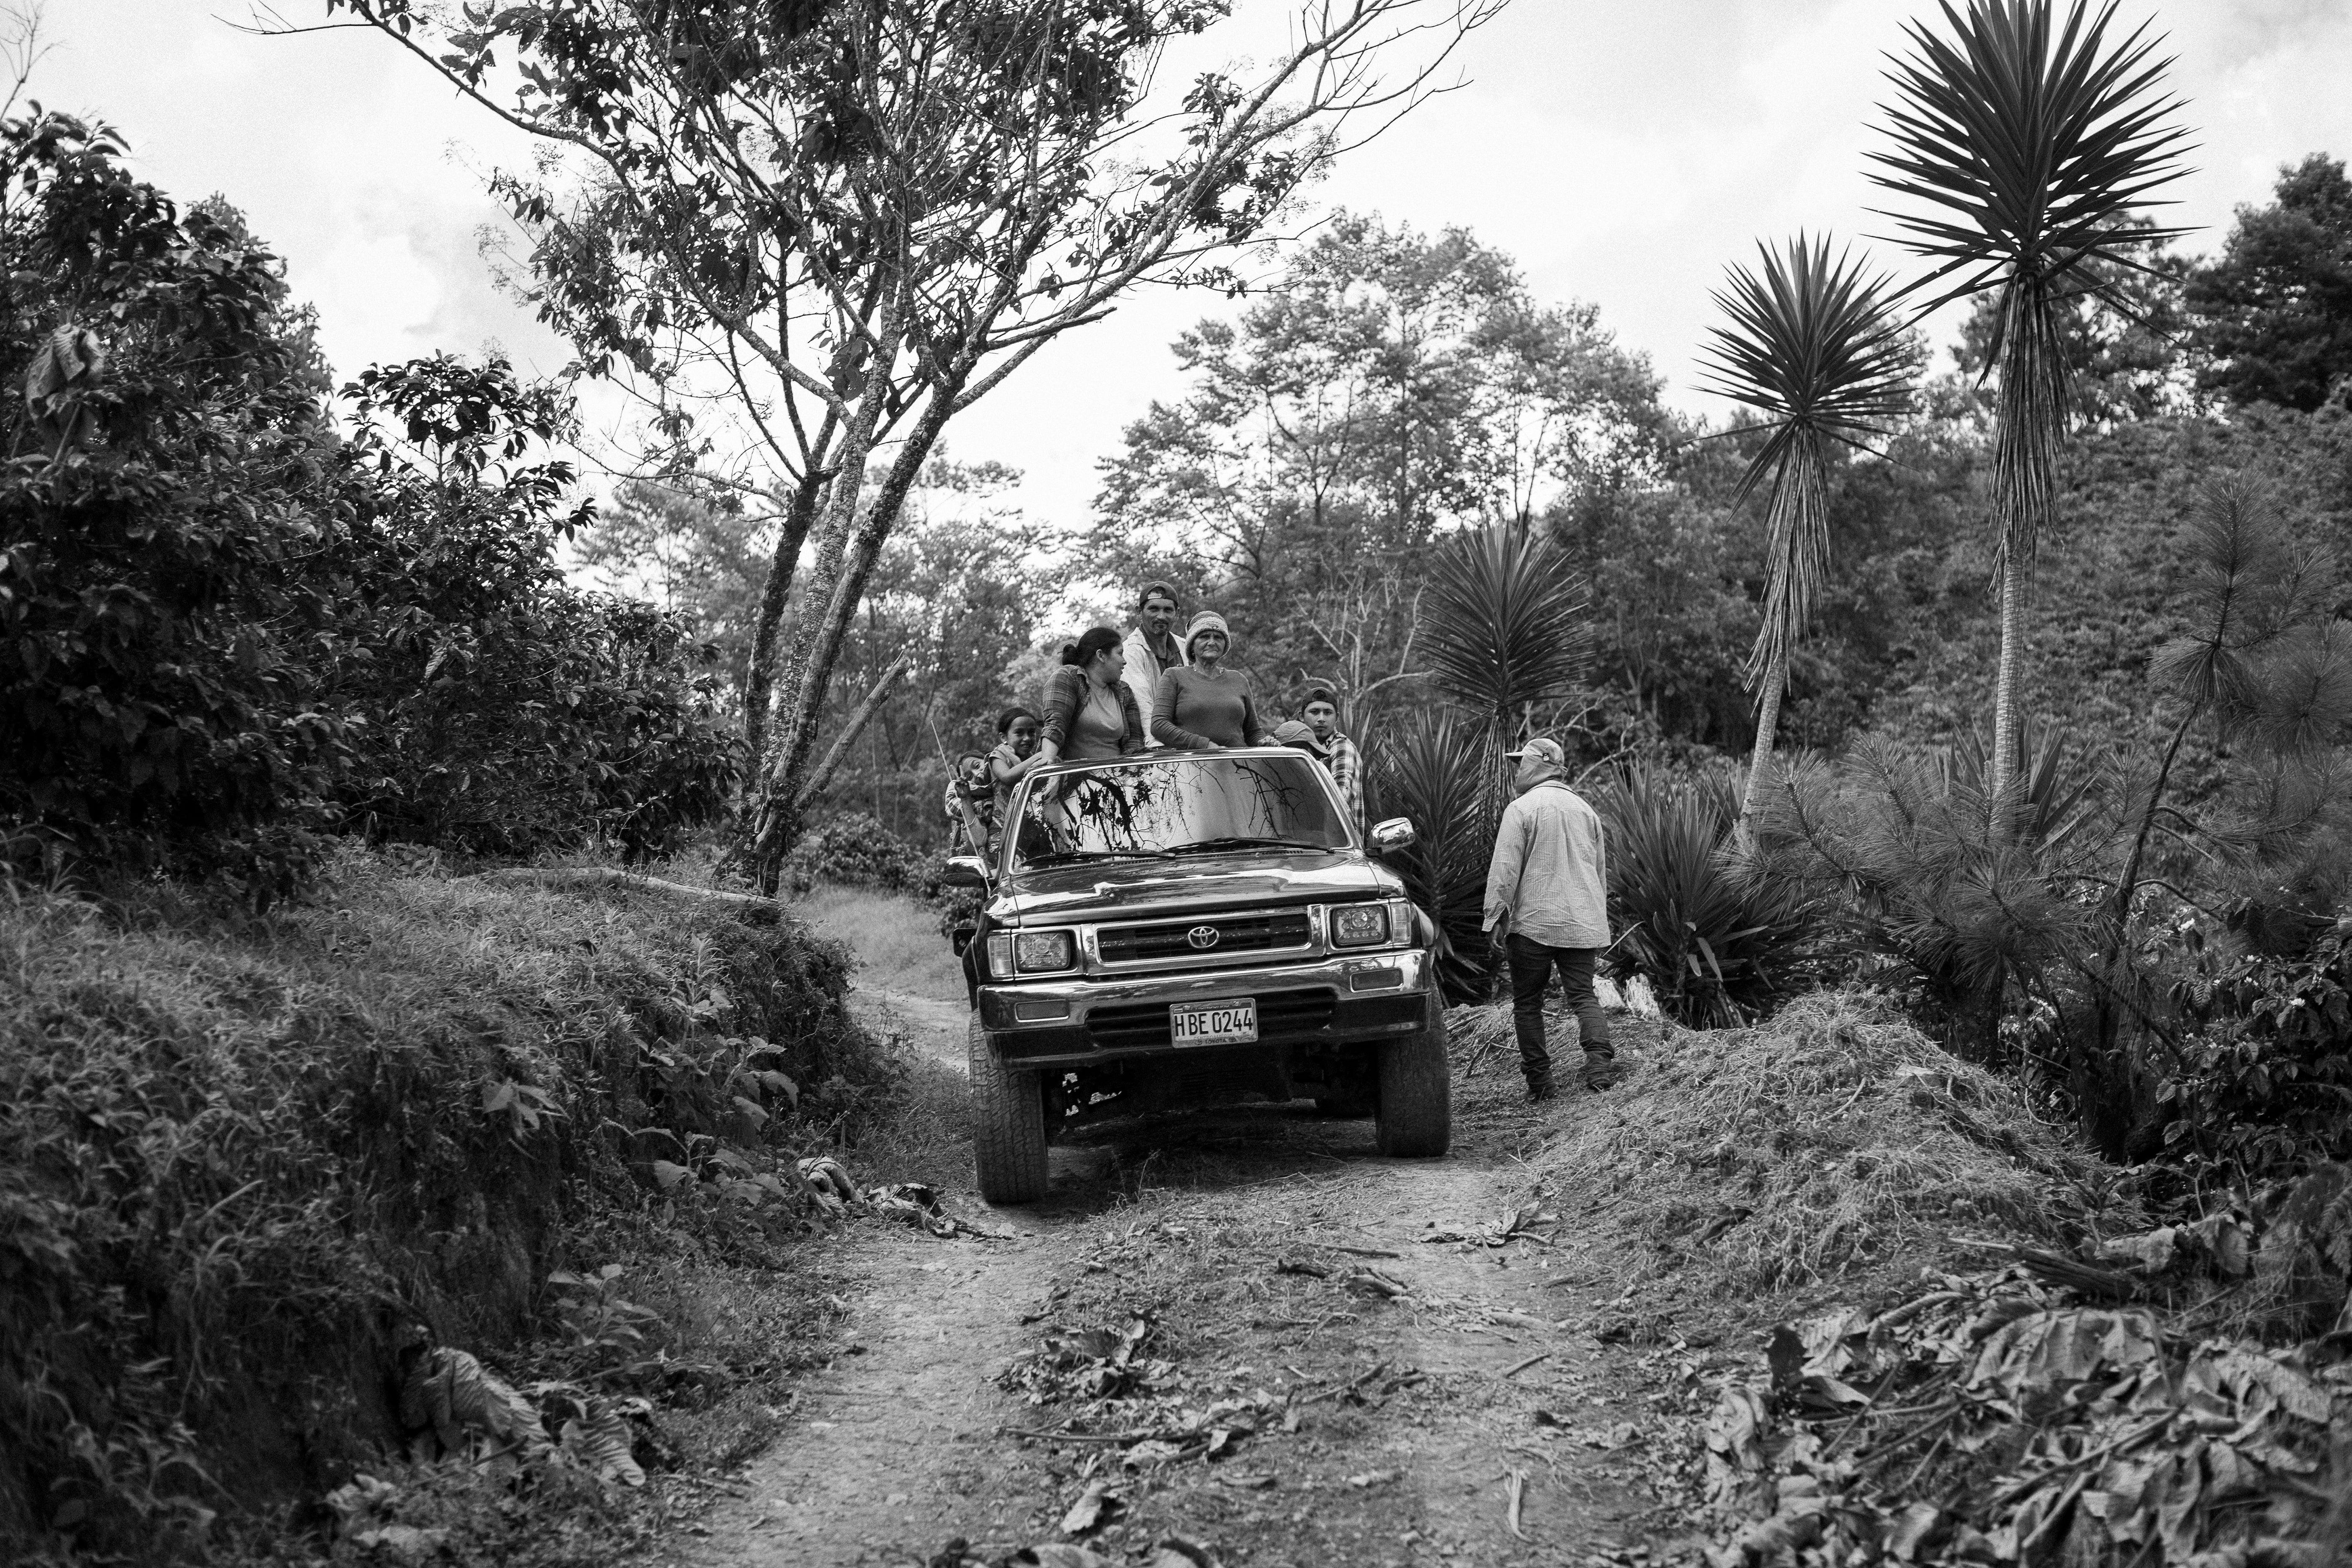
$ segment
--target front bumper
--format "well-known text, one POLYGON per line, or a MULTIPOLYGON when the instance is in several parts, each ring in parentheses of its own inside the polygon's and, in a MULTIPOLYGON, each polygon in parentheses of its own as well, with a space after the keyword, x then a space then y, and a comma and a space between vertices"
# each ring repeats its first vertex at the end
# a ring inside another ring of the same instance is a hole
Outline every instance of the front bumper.
POLYGON ((1414 1032, 1431 1022, 1438 1004, 1429 953, 1409 949, 1336 956, 1322 961, 1132 977, 1083 977, 984 984, 977 991, 980 1020, 1000 1058, 1016 1067, 1072 1066, 1138 1057, 1195 1054, 1202 1048, 1171 1045, 1167 1012, 1171 1005, 1246 995, 1256 999, 1260 1037, 1254 1046, 1206 1047, 1240 1052, 1318 1043, 1370 1042, 1414 1032))

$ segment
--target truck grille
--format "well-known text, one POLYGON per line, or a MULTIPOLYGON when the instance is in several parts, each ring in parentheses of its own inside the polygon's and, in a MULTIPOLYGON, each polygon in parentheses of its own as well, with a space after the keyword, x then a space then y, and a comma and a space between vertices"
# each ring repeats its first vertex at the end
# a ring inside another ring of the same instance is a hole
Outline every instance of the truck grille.
POLYGON ((1101 928, 1097 934, 1097 950, 1103 962, 1116 963, 1158 961, 1227 953, 1307 948, 1312 942, 1312 928, 1306 910, 1296 910, 1207 915, 1195 919, 1101 928), (1218 940, 1204 948, 1192 945, 1190 933, 1203 927, 1215 930, 1218 940))
MULTIPOLYGON (((1166 1046, 1171 1040, 1169 1003, 1098 1006, 1088 1012, 1085 1026, 1095 1048, 1166 1046)), ((1310 990, 1262 995, 1255 1000, 1261 1042, 1317 1032, 1328 1026, 1334 1016, 1336 997, 1329 990, 1310 990)))

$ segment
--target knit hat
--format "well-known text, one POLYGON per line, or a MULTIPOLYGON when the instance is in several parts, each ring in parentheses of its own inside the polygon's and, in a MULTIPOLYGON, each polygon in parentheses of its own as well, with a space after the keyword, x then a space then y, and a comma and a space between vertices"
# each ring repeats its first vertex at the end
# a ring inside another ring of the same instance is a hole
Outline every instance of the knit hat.
POLYGON ((1190 658, 1192 642, 1204 631, 1213 631, 1225 637, 1230 647, 1232 635, 1223 617, 1215 612, 1204 609, 1196 613, 1190 623, 1184 639, 1186 656, 1190 658))
POLYGON ((1319 759, 1328 757, 1327 748, 1316 737, 1311 728, 1301 721, 1290 720, 1283 722, 1274 731, 1272 738, 1274 743, 1307 751, 1319 759))

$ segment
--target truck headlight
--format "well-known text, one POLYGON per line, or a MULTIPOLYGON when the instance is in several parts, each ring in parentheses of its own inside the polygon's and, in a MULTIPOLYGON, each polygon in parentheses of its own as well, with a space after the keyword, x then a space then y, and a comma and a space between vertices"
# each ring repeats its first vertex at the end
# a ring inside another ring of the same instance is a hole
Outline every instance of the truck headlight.
POLYGON ((1349 948, 1379 945, 1390 939, 1389 911, 1383 904, 1360 904, 1336 907, 1331 913, 1331 942, 1336 947, 1349 948))
POLYGON ((988 969, 992 978, 1010 978, 1013 973, 1014 943, 1013 934, 1008 932, 991 933, 986 940, 988 969))
POLYGON ((1076 966, 1075 934, 1066 929, 1016 932, 1013 939, 1015 969, 1023 974, 1070 970, 1076 966))

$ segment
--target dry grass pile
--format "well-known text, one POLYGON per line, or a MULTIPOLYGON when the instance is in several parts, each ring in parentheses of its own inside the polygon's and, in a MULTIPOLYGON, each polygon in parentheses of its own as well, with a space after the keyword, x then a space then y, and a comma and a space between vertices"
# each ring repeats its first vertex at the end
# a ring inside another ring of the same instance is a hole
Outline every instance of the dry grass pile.
MULTIPOLYGON (((1958 1235, 2054 1239, 2087 1194, 2104 1191, 2093 1160, 2035 1113, 2016 1089, 1945 1052, 1872 997, 1835 991, 1805 996, 1758 1027, 1705 1033, 1669 1029, 1618 1089, 1567 1101, 1564 1133, 1536 1155, 1532 1167, 1563 1199, 1643 1244, 1627 1250, 1633 1275, 1694 1268, 1715 1294, 1769 1290, 1894 1268, 1914 1273, 1958 1235)), ((1498 1008, 1457 1035, 1455 1049, 1475 1055, 1493 1035, 1508 1055, 1509 1013, 1498 1008)))

